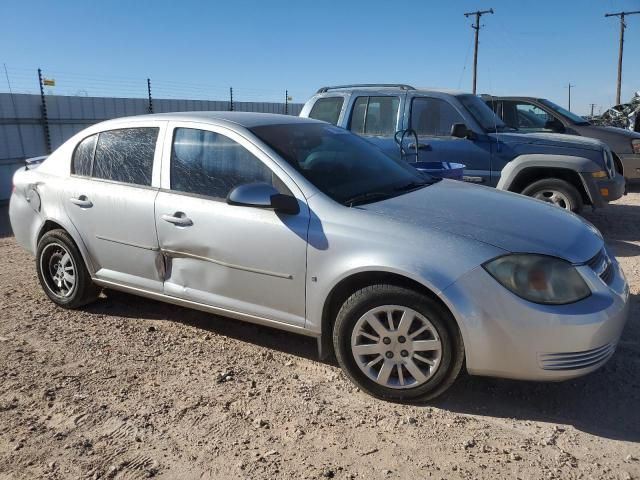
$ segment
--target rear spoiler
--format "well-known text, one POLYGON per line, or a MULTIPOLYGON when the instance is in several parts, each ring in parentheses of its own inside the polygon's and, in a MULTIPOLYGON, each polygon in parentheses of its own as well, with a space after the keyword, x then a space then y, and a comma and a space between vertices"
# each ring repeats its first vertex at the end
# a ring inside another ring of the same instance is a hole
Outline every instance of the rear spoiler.
POLYGON ((48 158, 48 155, 44 155, 46 156, 41 156, 29 158, 25 159, 25 166, 26 170, 34 169, 48 158))

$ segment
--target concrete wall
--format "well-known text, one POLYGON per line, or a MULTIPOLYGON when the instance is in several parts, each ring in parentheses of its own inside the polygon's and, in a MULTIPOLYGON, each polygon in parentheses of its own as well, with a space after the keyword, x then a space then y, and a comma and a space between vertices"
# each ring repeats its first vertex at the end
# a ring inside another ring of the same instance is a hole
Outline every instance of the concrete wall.
MULTIPOLYGON (((25 158, 38 156, 47 154, 41 107, 40 95, 0 93, 0 203, 7 200, 10 196, 12 175, 16 169, 22 166, 25 158)), ((148 113, 148 99, 132 98, 90 97, 46 95, 46 101, 52 150, 56 148, 77 132, 95 123, 112 118, 148 113)), ((182 111, 202 111, 229 110, 229 101, 224 101, 153 99, 154 113, 182 111)), ((285 105, 281 103, 255 102, 234 102, 234 110, 285 114, 285 105)), ((302 104, 288 104, 288 114, 298 115, 302 108, 302 104)))

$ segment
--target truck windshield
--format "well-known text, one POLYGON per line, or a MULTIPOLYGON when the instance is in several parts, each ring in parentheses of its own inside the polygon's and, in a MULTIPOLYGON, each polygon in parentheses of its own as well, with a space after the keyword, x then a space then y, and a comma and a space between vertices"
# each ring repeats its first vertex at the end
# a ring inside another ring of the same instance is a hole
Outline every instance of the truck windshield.
POLYGON ((586 119, 567 110, 560 106, 550 101, 545 99, 541 99, 540 102, 551 109, 563 116, 572 122, 577 125, 588 125, 590 124, 586 119))
POLYGON ((409 191, 418 189, 435 182, 433 178, 420 172, 405 162, 392 158, 370 143, 346 130, 325 123, 292 123, 288 124, 265 125, 253 127, 249 130, 263 141, 321 191, 337 202, 350 206, 374 202, 400 195, 409 191))
POLYGON ((509 131, 514 130, 506 125, 480 97, 470 94, 456 95, 456 97, 471 114, 484 130, 484 131, 489 133, 495 131, 509 131))

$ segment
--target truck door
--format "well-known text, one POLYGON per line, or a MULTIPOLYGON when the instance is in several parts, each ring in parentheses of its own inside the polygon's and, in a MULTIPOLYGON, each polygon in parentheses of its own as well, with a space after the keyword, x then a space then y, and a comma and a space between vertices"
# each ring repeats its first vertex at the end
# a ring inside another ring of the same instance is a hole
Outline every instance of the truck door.
MULTIPOLYGON (((457 123, 463 123, 468 124, 459 110, 445 99, 426 96, 416 96, 410 99, 409 128, 415 130, 419 138, 418 147, 418 160, 424 162, 453 162, 465 164, 464 176, 466 181, 488 185, 491 185, 491 143, 482 136, 477 139, 458 138, 451 136, 452 126, 457 123)), ((405 150, 410 153, 415 151, 414 141, 405 136, 405 150)), ((410 154, 407 158, 412 159, 410 154)))

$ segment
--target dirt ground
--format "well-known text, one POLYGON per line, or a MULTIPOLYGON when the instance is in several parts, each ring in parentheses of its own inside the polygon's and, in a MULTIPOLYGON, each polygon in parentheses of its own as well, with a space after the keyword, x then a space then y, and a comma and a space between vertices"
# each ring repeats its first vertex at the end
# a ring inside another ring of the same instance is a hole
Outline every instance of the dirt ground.
POLYGON ((497 479, 640 479, 640 188, 621 200, 587 217, 600 229, 621 261, 632 288, 632 314, 615 355, 600 371, 578 380, 553 385, 463 376, 446 396, 427 406, 406 406, 387 403, 365 396, 347 381, 335 364, 319 362, 311 339, 109 291, 94 304, 76 312, 64 311, 48 301, 37 283, 33 261, 8 235, 0 240, 0 479, 85 479, 110 478, 218 479, 327 478, 350 479, 497 479))

